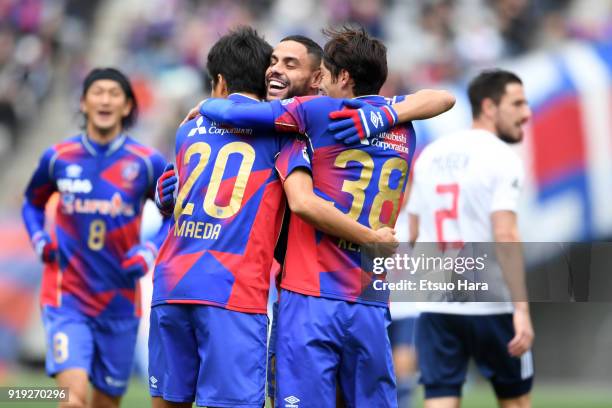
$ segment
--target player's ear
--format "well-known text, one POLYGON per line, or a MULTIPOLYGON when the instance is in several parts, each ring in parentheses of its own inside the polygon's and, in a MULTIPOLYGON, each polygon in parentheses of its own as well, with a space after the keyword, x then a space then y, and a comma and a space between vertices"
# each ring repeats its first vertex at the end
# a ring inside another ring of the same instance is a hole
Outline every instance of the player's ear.
POLYGON ((86 105, 83 97, 82 99, 81 97, 80 102, 80 112, 84 114, 88 113, 87 112, 86 105))
POLYGON ((320 86, 322 79, 322 73, 321 69, 316 69, 313 73, 311 77, 311 81, 310 88, 313 89, 318 90, 320 86))
POLYGON ((493 100, 494 99, 488 98, 484 98, 481 104, 481 110, 485 117, 492 117, 494 116, 497 109, 497 106, 493 100))
POLYGON ((340 84, 344 87, 348 86, 351 79, 349 72, 345 69, 341 69, 338 76, 338 80, 340 84))
POLYGON ((123 109, 122 113, 122 117, 124 118, 128 116, 131 112, 133 108, 133 103, 132 99, 127 99, 127 101, 123 109))
POLYGON ((355 84, 354 81, 350 75, 350 74, 346 69, 342 69, 339 74, 338 76, 338 80, 340 85, 342 89, 347 90, 351 93, 353 93, 354 88, 355 84))
POLYGON ((222 74, 217 74, 216 80, 214 81, 213 82, 213 89, 211 95, 212 97, 223 98, 227 97, 229 94, 226 80, 222 74))

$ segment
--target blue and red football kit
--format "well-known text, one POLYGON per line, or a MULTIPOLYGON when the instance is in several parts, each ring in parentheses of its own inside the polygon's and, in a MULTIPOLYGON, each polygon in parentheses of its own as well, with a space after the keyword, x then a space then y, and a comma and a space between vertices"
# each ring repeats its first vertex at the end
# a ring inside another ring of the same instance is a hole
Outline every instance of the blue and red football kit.
POLYGON ((45 205, 52 194, 58 192, 60 197, 55 216, 55 231, 57 254, 53 263, 45 264, 41 294, 41 303, 48 341, 47 371, 51 376, 68 368, 80 367, 87 370, 95 386, 112 395, 121 395, 125 390, 130 373, 140 308, 138 277, 133 271, 145 269, 144 259, 132 256, 137 252, 147 252, 149 257, 153 257, 165 234, 163 226, 154 241, 140 246, 141 213, 145 201, 154 197, 156 180, 163 171, 165 160, 159 153, 122 134, 107 145, 98 145, 82 134, 55 145, 45 151, 26 190, 22 214, 28 232, 33 239, 44 233, 45 219, 44 213, 45 205))
MULTIPOLYGON (((390 322, 388 314, 388 291, 375 291, 373 281, 378 278, 362 268, 360 250, 356 245, 320 232, 296 216, 292 216, 289 228, 288 246, 282 277, 276 352, 277 406, 300 403, 305 406, 335 406, 335 384, 338 377, 348 406, 396 406, 395 385, 389 340, 385 329, 390 322), (360 360, 365 374, 357 376, 355 368, 360 360), (304 356, 312 357, 305 361, 304 356)), ((220 120, 232 125, 250 125, 282 132, 296 132, 308 136, 308 141, 295 141, 291 147, 283 150, 277 161, 283 170, 280 175, 284 179, 294 170, 301 168, 312 172, 315 194, 334 203, 337 208, 364 225, 375 229, 385 226, 393 227, 400 208, 415 145, 415 134, 411 124, 402 124, 359 144, 347 146, 338 142, 328 130, 330 112, 342 110, 342 101, 326 97, 300 97, 246 107, 218 100, 208 100, 199 108, 202 114, 214 120, 220 120)), ((360 98, 371 104, 380 106, 401 101, 401 97, 388 100, 378 95, 360 98)))
MULTIPOLYGON (((195 400, 198 405, 228 407, 261 407, 264 401, 267 321, 267 300, 270 283, 269 274, 285 208, 282 185, 276 169, 276 158, 285 145, 291 146, 292 139, 269 132, 258 132, 250 128, 229 128, 200 117, 180 127, 176 137, 176 162, 179 186, 174 212, 174 222, 160 250, 154 272, 153 305, 149 340, 150 358, 150 395, 174 402, 190 402, 195 400), (243 346, 232 346, 234 340, 243 346), (178 363, 191 360, 187 365, 178 363)), ((228 100, 241 105, 258 104, 257 100, 238 94, 231 94, 228 100)))

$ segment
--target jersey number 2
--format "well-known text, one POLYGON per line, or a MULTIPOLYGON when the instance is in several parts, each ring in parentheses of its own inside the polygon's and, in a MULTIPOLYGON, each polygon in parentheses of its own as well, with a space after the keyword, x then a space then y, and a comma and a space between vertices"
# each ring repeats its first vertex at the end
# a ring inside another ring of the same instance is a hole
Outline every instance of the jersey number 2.
MULTIPOLYGON (((444 220, 458 220, 458 214, 459 186, 456 182, 451 184, 440 184, 436 186, 436 193, 440 195, 446 195, 450 194, 452 198, 452 203, 451 208, 442 209, 435 211, 435 217, 437 241, 441 243, 449 243, 445 237, 443 232, 444 230, 444 220)), ((459 242, 453 242, 451 243, 461 244, 460 240, 459 242)))

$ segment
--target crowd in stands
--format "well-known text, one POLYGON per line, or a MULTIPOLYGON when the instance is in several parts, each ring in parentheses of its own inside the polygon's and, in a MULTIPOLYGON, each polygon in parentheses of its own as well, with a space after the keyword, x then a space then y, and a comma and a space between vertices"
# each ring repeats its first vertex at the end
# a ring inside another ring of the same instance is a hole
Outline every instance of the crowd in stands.
MULTIPOLYGON (((390 73, 384 93, 397 94, 458 79, 468 71, 491 65, 502 59, 519 56, 535 49, 554 48, 572 38, 599 41, 612 38, 612 0, 588 0, 322 0, 159 0, 137 1, 125 1, 129 15, 122 26, 119 60, 110 62, 118 65, 128 73, 134 82, 142 113, 140 124, 134 132, 164 150, 179 117, 196 101, 205 95, 208 81, 204 73, 206 53, 219 35, 239 24, 254 25, 272 44, 288 34, 305 34, 324 44, 321 28, 349 22, 359 23, 387 43, 390 73)), ((0 0, 0 154, 15 147, 28 113, 40 106, 52 85, 59 53, 69 54, 76 88, 89 66, 85 54, 101 1, 55 0, 0 0)))

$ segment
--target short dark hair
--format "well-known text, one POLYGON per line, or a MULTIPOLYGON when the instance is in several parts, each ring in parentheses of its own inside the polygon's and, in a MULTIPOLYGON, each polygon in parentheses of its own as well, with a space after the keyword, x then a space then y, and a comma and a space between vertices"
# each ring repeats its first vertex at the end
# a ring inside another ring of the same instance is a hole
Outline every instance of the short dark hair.
POLYGON ((308 54, 310 54, 313 58, 313 65, 316 69, 320 66, 323 56, 323 50, 321 46, 312 39, 302 35, 292 35, 284 38, 279 42, 292 41, 297 42, 303 45, 306 49, 308 54))
POLYGON ((333 78, 337 78, 342 69, 347 70, 355 84, 353 91, 356 96, 372 94, 378 94, 387 77, 388 71, 385 45, 379 40, 370 36, 363 27, 345 26, 339 29, 327 29, 322 31, 329 39, 324 48, 324 65, 331 73, 333 78))
POLYGON ((214 84, 218 82, 218 74, 222 75, 227 83, 229 93, 238 92, 246 92, 255 94, 262 99, 265 95, 266 91, 264 78, 265 72, 268 67, 273 48, 251 27, 243 26, 231 31, 216 42, 208 54, 207 61, 207 71, 214 84))
POLYGON ((487 70, 482 72, 471 81, 468 87, 468 94, 471 106, 473 118, 478 118, 482 112, 482 103, 484 99, 488 98, 492 99, 495 104, 499 104, 506 91, 506 86, 511 83, 517 83, 522 85, 521 79, 515 74, 509 71, 497 69, 487 70))
POLYGON ((87 92, 94 82, 98 80, 113 80, 119 84, 125 95, 127 100, 131 100, 132 104, 132 108, 130 112, 126 117, 122 118, 121 124, 123 129, 127 129, 135 124, 138 114, 138 104, 131 84, 127 76, 117 69, 110 67, 104 68, 95 68, 90 71, 83 82, 82 98, 84 98, 87 92))

